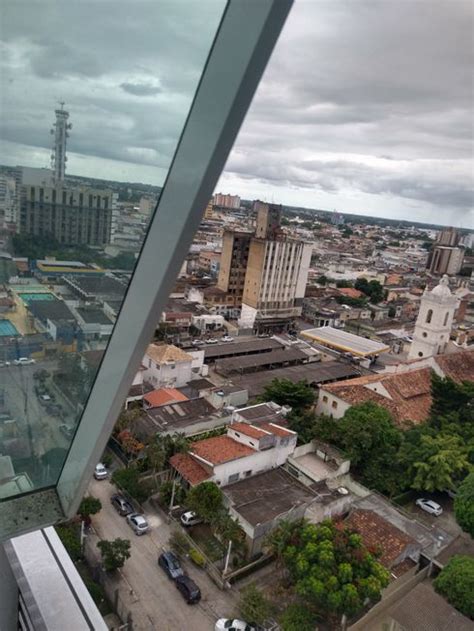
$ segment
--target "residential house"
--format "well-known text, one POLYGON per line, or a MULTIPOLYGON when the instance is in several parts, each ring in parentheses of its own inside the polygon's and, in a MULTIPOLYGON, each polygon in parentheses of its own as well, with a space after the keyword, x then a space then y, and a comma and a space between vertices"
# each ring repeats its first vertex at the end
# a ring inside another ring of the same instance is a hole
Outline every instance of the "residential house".
POLYGON ((192 379, 192 371, 193 357, 187 353, 173 345, 167 345, 149 344, 143 360, 143 364, 145 368, 144 375, 144 379, 149 382, 157 389, 165 387, 178 387, 183 386, 192 379))
POLYGON ((387 409, 391 414, 396 424, 403 427, 406 422, 421 423, 427 420, 431 405, 431 371, 429 367, 402 373, 369 375, 325 385, 320 388, 316 411, 317 415, 326 415, 337 419, 343 417, 346 411, 354 405, 371 401, 387 409))
POLYGON ((175 388, 160 388, 162 389, 153 390, 143 395, 143 405, 144 409, 149 409, 180 402, 188 401, 188 397, 175 388))
POLYGON ((170 460, 170 464, 181 477, 185 486, 194 486, 205 480, 210 480, 223 487, 262 472, 281 466, 296 447, 297 435, 296 433, 275 423, 267 421, 256 425, 243 422, 233 422, 227 429, 227 434, 195 442, 191 445, 188 454, 175 454, 170 460))

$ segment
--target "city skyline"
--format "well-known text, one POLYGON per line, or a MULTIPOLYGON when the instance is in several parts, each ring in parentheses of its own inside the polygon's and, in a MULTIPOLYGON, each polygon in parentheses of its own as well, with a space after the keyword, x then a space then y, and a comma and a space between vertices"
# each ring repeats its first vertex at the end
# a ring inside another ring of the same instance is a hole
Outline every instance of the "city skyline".
MULTIPOLYGON (((296 2, 216 190, 298 206, 389 218, 397 218, 469 228, 474 225, 472 183, 472 46, 470 40, 472 8, 468 2, 438 3, 406 5, 338 2, 296 2), (408 9, 411 19, 401 19, 408 9)), ((160 10, 145 2, 146 10, 131 16, 119 5, 106 38, 80 7, 69 7, 58 14, 50 2, 50 20, 41 19, 42 9, 32 3, 31 16, 37 18, 34 31, 25 36, 19 8, 8 4, 3 35, 3 72, 9 86, 3 101, 2 153, 8 163, 48 167, 51 150, 48 130, 57 98, 63 98, 75 124, 69 147, 68 174, 162 185, 199 76, 198 70, 207 54, 224 4, 204 3, 195 11, 175 6, 157 35, 153 19, 160 10), (64 20, 76 24, 66 45, 56 35, 64 20), (18 102, 27 82, 35 96, 34 102, 18 102), (177 62, 186 70, 178 75, 172 71, 177 62)), ((107 9, 98 5, 98 16, 107 9)))

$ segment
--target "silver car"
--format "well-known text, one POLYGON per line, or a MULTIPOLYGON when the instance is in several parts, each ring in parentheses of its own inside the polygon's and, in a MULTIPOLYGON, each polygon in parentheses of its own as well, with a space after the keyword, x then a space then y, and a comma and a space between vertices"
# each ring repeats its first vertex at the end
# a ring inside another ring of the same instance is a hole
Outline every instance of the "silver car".
POLYGON ((98 463, 95 468, 94 473, 94 475, 95 479, 99 480, 103 480, 107 478, 108 476, 108 472, 104 465, 102 463, 98 463))
POLYGON ((149 525, 147 521, 144 516, 138 513, 132 513, 126 517, 127 521, 130 526, 134 531, 136 535, 142 535, 146 533, 149 529, 149 525))
POLYGON ((441 506, 432 500, 425 498, 420 498, 416 500, 416 505, 425 511, 436 516, 442 515, 443 511, 441 506))

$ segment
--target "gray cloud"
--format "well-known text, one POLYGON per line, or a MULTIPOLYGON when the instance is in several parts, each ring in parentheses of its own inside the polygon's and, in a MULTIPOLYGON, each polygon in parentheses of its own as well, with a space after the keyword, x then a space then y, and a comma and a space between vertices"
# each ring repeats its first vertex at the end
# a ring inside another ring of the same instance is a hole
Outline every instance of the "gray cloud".
MULTIPOLYGON (((389 207, 402 216, 426 218, 429 211, 467 215, 472 205, 473 161, 473 8, 470 0, 399 3, 382 0, 297 0, 273 55, 226 168, 223 182, 232 182, 233 191, 258 196, 264 194, 289 204, 323 207, 326 202, 348 211, 358 210, 359 198, 376 214, 389 207)), ((29 147, 36 160, 52 142, 48 133, 57 99, 65 99, 73 125, 69 150, 85 157, 81 164, 93 164, 98 176, 123 178, 128 165, 135 172, 142 164, 145 179, 154 166, 161 174, 170 161, 225 3, 214 0, 192 3, 161 1, 63 3, 58 0, 6 2, 1 31, 2 118, 0 136, 11 143, 29 147)))
POLYGON ((137 83, 123 82, 120 86, 124 91, 136 96, 153 96, 159 94, 162 90, 159 86, 155 86, 151 84, 141 83, 137 83))

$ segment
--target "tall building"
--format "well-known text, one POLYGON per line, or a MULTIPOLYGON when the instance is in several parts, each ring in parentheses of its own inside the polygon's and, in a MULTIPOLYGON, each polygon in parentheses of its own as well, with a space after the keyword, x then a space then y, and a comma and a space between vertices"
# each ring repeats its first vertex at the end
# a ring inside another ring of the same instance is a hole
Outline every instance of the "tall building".
POLYGON ((292 319, 301 315, 302 306, 307 280, 312 250, 311 244, 286 237, 280 230, 281 207, 262 203, 258 208, 256 232, 250 243, 239 324, 243 328, 251 328, 263 331, 279 328, 285 328, 291 323, 292 319))
POLYGON ((465 249, 463 245, 460 245, 460 236, 456 229, 452 228, 448 228, 441 231, 428 257, 427 268, 432 274, 441 275, 454 275, 458 274, 462 267, 465 249))
POLYGON ((227 208, 236 209, 240 208, 240 198, 238 195, 234 195, 218 193, 213 196, 213 205, 227 208))
POLYGON ((110 243, 112 214, 112 203, 113 199, 111 191, 80 187, 73 188, 65 186, 63 182, 51 182, 48 186, 24 184, 21 191, 19 232, 25 234, 29 234, 37 236, 54 236, 61 244, 90 245, 102 246, 110 243))
POLYGON ((69 136, 68 130, 72 129, 72 124, 68 123, 69 113, 63 109, 64 105, 64 102, 60 102, 60 108, 55 110, 56 120, 50 132, 54 137, 53 152, 51 156, 51 165, 55 182, 61 182, 64 180, 67 158, 66 153, 67 139, 69 136))
POLYGON ((15 178, 8 175, 0 175, 0 225, 16 224, 17 220, 17 192, 15 178))
POLYGON ((225 230, 223 235, 222 252, 220 262, 220 268, 217 286, 220 290, 228 294, 229 304, 236 308, 240 308, 242 303, 249 253, 250 243, 253 235, 249 232, 225 230))
POLYGON ((426 289, 421 299, 420 306, 412 342, 407 359, 417 359, 429 357, 443 353, 449 340, 457 299, 450 291, 448 276, 444 275, 437 286, 431 291, 426 289))
POLYGON ((213 212, 213 199, 211 198, 207 205, 205 210, 204 213, 204 219, 211 219, 214 217, 213 212))

